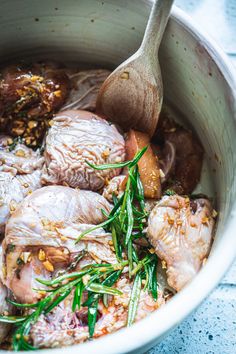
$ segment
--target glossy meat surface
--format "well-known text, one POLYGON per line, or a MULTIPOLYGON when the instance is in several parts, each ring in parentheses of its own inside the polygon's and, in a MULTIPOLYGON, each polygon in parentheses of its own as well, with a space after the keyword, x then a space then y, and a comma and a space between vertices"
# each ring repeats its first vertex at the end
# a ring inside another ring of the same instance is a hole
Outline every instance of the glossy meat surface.
MULTIPOLYGON (((61 304, 47 316, 41 316, 40 320, 34 325, 30 334, 34 344, 35 345, 41 348, 46 347, 59 347, 83 342, 89 338, 87 322, 87 308, 85 307, 74 313, 71 310, 71 303, 72 299, 69 300, 65 301, 61 304)), ((123 294, 110 299, 107 309, 100 300, 98 307, 99 318, 96 324, 95 329, 94 338, 97 338, 106 334, 111 333, 121 328, 126 326, 127 320, 127 312, 132 286, 128 279, 128 275, 126 273, 115 285, 115 287, 123 292, 123 294)), ((159 291, 157 303, 155 302, 149 294, 142 290, 141 293, 135 321, 139 321, 164 304, 163 293, 159 291)))
POLYGON ((21 206, 13 213, 6 226, 5 238, 3 243, 4 247, 6 268, 6 284, 11 289, 18 300, 24 302, 33 302, 40 297, 38 293, 32 290, 36 283, 35 278, 39 277, 46 279, 54 274, 54 270, 68 266, 71 260, 70 256, 76 253, 86 250, 92 258, 114 263, 116 262, 115 256, 111 250, 109 243, 112 237, 101 228, 87 235, 79 243, 75 244, 76 240, 83 231, 101 222, 105 219, 101 209, 108 213, 111 208, 110 204, 103 197, 96 193, 89 191, 75 190, 69 187, 57 186, 50 186, 39 189, 23 200, 21 206), (42 263, 39 259, 40 250, 47 254, 42 263), (50 261, 50 266, 45 268, 44 261, 50 261), (24 293, 21 289, 25 289, 24 293))
POLYGON ((35 147, 42 142, 45 133, 48 126, 48 121, 54 112, 60 109, 64 102, 69 92, 69 80, 65 72, 55 64, 49 63, 35 63, 28 66, 21 64, 7 67, 1 71, 0 82, 0 129, 14 137, 22 137, 27 146, 35 147))
MULTIPOLYGON (((8 298, 10 297, 10 293, 8 289, 3 285, 3 277, 2 258, 2 248, 0 245, 0 265, 1 263, 0 272, 0 315, 9 315, 13 313, 13 306, 6 301, 7 296, 8 298)), ((12 325, 4 323, 0 323, 0 344, 3 342, 7 335, 12 325)))
POLYGON ((127 176, 125 175, 120 175, 115 177, 114 177, 109 181, 108 185, 104 187, 103 194, 102 194, 109 202, 113 202, 113 195, 118 198, 120 198, 121 197, 125 190, 127 180, 127 176))
MULTIPOLYGON (((0 279, 0 315, 7 315, 11 314, 12 308, 12 307, 6 300, 7 297, 9 297, 9 292, 8 290, 3 284, 0 279)), ((0 344, 3 342, 7 335, 11 327, 11 325, 10 324, 0 323, 0 344)))
POLYGON ((209 201, 203 198, 190 201, 188 197, 184 198, 177 195, 163 198, 157 204, 152 211, 149 217, 147 234, 150 242, 155 249, 156 254, 167 264, 167 281, 171 287, 178 291, 190 282, 200 269, 204 261, 209 253, 212 241, 214 224, 213 211, 209 201))
POLYGON ((23 144, 15 142, 8 136, 0 135, 0 233, 4 233, 5 224, 9 217, 16 209, 18 204, 22 201, 24 197, 41 187, 41 171, 44 159, 40 154, 39 151, 33 151, 31 148, 27 147, 23 144))
POLYGON ((36 170, 41 169, 45 159, 41 156, 39 149, 35 151, 28 147, 24 144, 20 142, 13 140, 10 136, 4 135, 0 135, 0 171, 10 171, 13 175, 20 174, 29 174, 36 170))
POLYGON ((24 197, 23 190, 20 183, 11 173, 5 172, 0 172, 0 234, 4 234, 5 225, 10 215, 16 208, 18 204, 22 201, 24 197))
POLYGON ((146 198, 159 199, 161 195, 161 186, 159 165, 158 160, 158 156, 154 154, 154 153, 150 144, 150 139, 148 135, 144 133, 131 129, 128 133, 126 139, 126 156, 127 160, 132 160, 138 151, 148 146, 147 150, 138 163, 140 177, 143 187, 144 191, 144 195, 146 198))
POLYGON ((169 117, 162 113, 158 127, 156 136, 154 140, 159 146, 156 151, 160 161, 160 166, 164 173, 162 180, 164 184, 164 189, 166 188, 174 190, 178 194, 183 195, 192 193, 199 181, 200 181, 204 151, 199 141, 192 131, 189 130, 182 127, 169 117))
POLYGON ((125 155, 124 139, 115 126, 100 118, 94 114, 86 111, 72 110, 58 113, 53 120, 53 124, 47 135, 44 157, 45 157, 45 167, 43 171, 42 180, 44 184, 63 184, 74 188, 76 187, 96 191, 102 188, 106 182, 120 173, 120 169, 109 169, 98 171, 88 166, 87 161, 93 164, 98 164, 115 163, 124 161, 125 155))
POLYGON ((52 112, 61 107, 65 100, 68 94, 69 84, 68 78, 64 71, 58 69, 54 64, 34 63, 29 68, 23 65, 18 65, 6 67, 1 73, 0 88, 0 105, 1 115, 5 117, 6 113, 15 115, 22 111, 30 118, 33 117, 39 117, 52 112))
MULTIPOLYGON (((200 179, 203 155, 201 144, 191 131, 182 127, 163 111, 158 125, 157 134, 151 141, 148 135, 134 130, 127 131, 123 136, 119 127, 109 123, 109 117, 100 117, 95 113, 98 90, 111 72, 102 69, 82 70, 63 68, 51 63, 36 63, 30 66, 10 66, 0 72, 0 130, 9 135, 0 135, 0 234, 4 235, 0 274, 0 315, 14 314, 17 309, 6 302, 6 297, 13 297, 16 302, 32 304, 39 301, 49 294, 47 290, 56 288, 42 284, 39 280, 51 280, 63 274, 80 271, 86 265, 92 266, 73 288, 72 292, 48 313, 43 312, 37 321, 32 323, 25 340, 37 348, 58 348, 83 342, 89 339, 88 308, 83 304, 93 292, 94 299, 98 298, 98 310, 93 338, 97 338, 125 327, 128 321, 128 312, 132 307, 132 288, 138 301, 134 322, 139 321, 163 305, 170 298, 188 284, 206 262, 212 243, 216 213, 206 198, 189 199, 186 195, 190 195, 200 179), (145 146, 149 147, 138 163, 139 172, 145 195, 136 190, 136 176, 132 176, 127 185, 128 168, 95 170, 88 163, 96 165, 117 163, 132 159, 145 146), (118 212, 119 216, 108 225, 90 230, 105 220, 112 209, 113 197, 120 198, 127 187, 127 193, 118 212), (94 294, 108 291, 103 284, 119 289, 124 294, 99 296, 94 294), (106 284, 108 267, 115 273, 118 269, 118 279, 106 284), (83 292, 81 306, 75 306, 74 289, 83 292), (126 222, 132 244, 125 245, 126 222), (135 290, 135 274, 141 275, 140 288, 135 290), (166 188, 172 196, 161 197, 166 188), (95 284, 89 288, 87 284, 95 279, 95 284), (119 264, 121 257, 125 264, 124 268, 119 264), (154 300, 156 288, 159 296, 154 300), (91 230, 82 237, 82 232, 91 230)), ((0 323, 0 344, 8 333, 10 326, 0 323)), ((25 307, 17 314, 28 315, 35 310, 25 307)), ((89 311, 90 317, 95 313, 93 302, 89 311)), ((74 276, 69 275, 69 282, 74 282, 74 276)), ((64 280, 59 286, 68 283, 64 280)))

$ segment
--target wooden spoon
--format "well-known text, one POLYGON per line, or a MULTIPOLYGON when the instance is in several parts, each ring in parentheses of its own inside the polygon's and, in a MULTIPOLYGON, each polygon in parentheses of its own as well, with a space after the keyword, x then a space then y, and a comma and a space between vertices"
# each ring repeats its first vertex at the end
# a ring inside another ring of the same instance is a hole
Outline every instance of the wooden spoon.
POLYGON ((126 131, 133 128, 149 134, 150 138, 154 134, 162 104, 163 96, 163 90, 160 67, 157 54, 162 37, 164 31, 167 23, 172 4, 174 0, 156 0, 153 5, 149 18, 143 40, 139 49, 128 59, 115 69, 105 81, 101 87, 97 97, 96 108, 97 113, 103 115, 112 122, 116 123, 126 131))

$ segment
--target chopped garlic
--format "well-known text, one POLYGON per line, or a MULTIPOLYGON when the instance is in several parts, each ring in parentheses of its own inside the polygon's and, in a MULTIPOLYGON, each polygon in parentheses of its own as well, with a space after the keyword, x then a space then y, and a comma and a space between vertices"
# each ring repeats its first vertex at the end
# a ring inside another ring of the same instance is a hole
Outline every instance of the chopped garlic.
POLYGON ((91 278, 89 274, 87 274, 83 276, 82 279, 84 285, 87 285, 90 279, 91 278))
POLYGON ((161 262, 162 266, 162 269, 166 269, 167 268, 167 264, 166 261, 162 260, 161 262))
POLYGON ((52 263, 47 260, 48 261, 43 262, 43 264, 46 270, 50 272, 53 272, 54 271, 54 267, 52 263))
POLYGON ((121 80, 122 79, 127 79, 125 80, 129 79, 129 72, 125 71, 120 75, 121 80))
POLYGON ((15 153, 16 156, 19 157, 25 157, 25 151, 21 149, 18 149, 15 153))
POLYGON ((159 169, 160 177, 163 178, 165 177, 165 175, 162 169, 159 169))
POLYGON ((20 258, 25 264, 26 264, 26 263, 31 261, 31 252, 22 252, 20 258))
POLYGON ((38 259, 41 261, 45 261, 46 259, 46 255, 44 250, 40 249, 38 253, 38 259))
POLYGON ((216 218, 218 214, 216 210, 214 208, 212 212, 212 217, 215 218, 216 218))

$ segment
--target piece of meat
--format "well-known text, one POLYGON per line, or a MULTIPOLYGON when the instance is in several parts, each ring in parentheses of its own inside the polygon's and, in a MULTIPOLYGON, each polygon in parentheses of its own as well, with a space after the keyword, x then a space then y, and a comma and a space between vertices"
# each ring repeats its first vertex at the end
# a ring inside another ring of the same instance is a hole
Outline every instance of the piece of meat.
POLYGON ((199 181, 201 176, 201 172, 204 152, 202 147, 196 136, 189 130, 182 127, 163 113, 162 112, 158 127, 157 133, 153 141, 160 146, 155 150, 160 160, 160 166, 165 176, 163 176, 162 181, 164 189, 168 188, 174 190, 177 194, 186 195, 192 193, 199 181))
POLYGON ((176 131, 172 132, 166 134, 166 143, 168 142, 174 146, 176 152, 175 171, 173 175, 175 180, 171 188, 180 194, 190 194, 194 190, 200 179, 201 175, 202 164, 203 158, 203 150, 200 144, 191 131, 188 131, 183 128, 177 128, 176 131))
POLYGON ((66 100, 64 106, 63 104, 62 110, 68 110, 75 109, 86 110, 94 112, 96 107, 96 100, 98 92, 102 84, 111 72, 104 69, 96 69, 94 70, 88 70, 73 72, 66 71, 67 74, 70 80, 71 89, 69 95, 66 100))
POLYGON ((145 208, 147 213, 150 213, 153 208, 154 208, 158 201, 156 198, 156 200, 154 199, 145 199, 145 208))
POLYGON ((24 197, 23 190, 20 183, 11 173, 5 172, 0 172, 0 232, 1 236, 3 234, 5 229, 5 225, 10 215, 16 208, 18 204, 22 201, 24 197))
POLYGON ((9 171, 15 175, 18 174, 29 174, 36 170, 41 169, 43 165, 45 157, 41 156, 39 149, 35 151, 23 144, 19 142, 15 141, 9 136, 4 135, 0 135, 0 170, 9 172, 9 171))
MULTIPOLYGON (((6 298, 10 296, 8 289, 4 286, 2 282, 0 280, 0 315, 8 315, 12 313, 12 307, 6 300, 6 298)), ((0 344, 3 342, 7 335, 10 330, 11 326, 10 324, 2 323, 0 323, 0 344)))
POLYGON ((60 108, 64 102, 68 94, 69 88, 69 80, 64 71, 59 69, 52 65, 42 64, 37 63, 29 66, 19 65, 10 66, 3 69, 1 73, 0 90, 0 96, 1 112, 2 116, 14 115, 23 111, 29 118, 36 117, 36 119, 46 114, 51 113, 60 108))
POLYGON ((88 165, 86 161, 96 165, 123 162, 125 157, 125 144, 123 138, 114 125, 110 124, 93 113, 77 110, 71 110, 58 113, 53 120, 53 124, 47 135, 44 155, 45 159, 45 165, 42 176, 42 182, 45 184, 63 184, 74 188, 78 187, 82 189, 86 189, 95 191, 99 190, 113 177, 119 174, 121 169, 117 169, 95 170, 88 165))
POLYGON ((5 225, 12 212, 14 212, 18 204, 22 201, 24 197, 41 187, 41 171, 44 159, 40 154, 39 151, 35 151, 21 143, 14 143, 9 136, 0 135, 0 234, 4 234, 5 225))
POLYGON ((156 254, 167 264, 167 280, 169 285, 173 288, 178 291, 188 284, 201 268, 204 260, 208 256, 212 242, 214 225, 213 210, 209 200, 205 199, 196 199, 190 201, 188 197, 176 196, 163 197, 154 208, 149 216, 147 233, 149 241, 155 249, 156 254))
POLYGON ((53 113, 60 109, 69 93, 69 79, 64 71, 52 64, 44 63, 34 63, 29 66, 23 65, 13 65, 2 69, 0 83, 0 117, 0 129, 5 131, 14 137, 22 137, 27 146, 37 146, 42 140, 48 125, 47 120, 51 117, 53 113))
POLYGON ((4 235, 5 225, 10 216, 16 209, 18 205, 26 196, 30 194, 35 190, 41 187, 40 179, 41 179, 41 170, 37 170, 32 173, 24 175, 18 175, 14 176, 11 172, 0 172, 0 235, 4 235))
POLYGON ((151 145, 154 152, 158 158, 159 164, 161 171, 160 175, 161 179, 161 183, 162 185, 166 182, 168 181, 169 177, 173 176, 174 172, 175 172, 176 154, 176 149, 173 143, 166 141, 162 149, 158 146, 154 144, 151 145))
MULTIPOLYGON (((145 197, 148 198, 159 199, 161 195, 161 191, 160 172, 158 163, 158 159, 155 155, 151 147, 151 145, 148 149, 138 163, 140 178, 143 186, 144 192, 145 197)), ((130 130, 127 135, 126 142, 126 160, 132 160, 137 152, 146 146, 150 145, 150 142, 150 139, 147 134, 139 132, 134 130, 130 130)))
POLYGON ((49 186, 40 189, 34 192, 29 196, 24 199, 20 206, 11 216, 6 225, 5 238, 3 242, 4 257, 4 262, 6 266, 6 273, 5 284, 11 289, 18 301, 27 302, 33 302, 42 296, 40 293, 33 291, 33 288, 41 286, 36 282, 36 278, 46 279, 54 276, 60 267, 65 268, 71 263, 71 256, 86 250, 92 259, 113 263, 117 262, 115 255, 111 249, 110 243, 111 239, 111 235, 100 228, 87 235, 79 242, 76 245, 75 242, 82 232, 99 223, 105 220, 102 209, 108 214, 111 209, 111 205, 100 195, 90 191, 76 190, 68 187, 60 186, 49 186))
MULTIPOLYGON (((6 298, 12 297, 8 289, 4 286, 2 280, 3 280, 3 276, 2 257, 2 248, 0 245, 0 265, 1 263, 0 270, 0 315, 9 315, 14 313, 13 307, 10 303, 6 301, 6 298)), ((3 342, 7 335, 10 330, 11 326, 10 324, 2 323, 0 323, 0 344, 3 342)))
MULTIPOLYGON (((73 313, 71 309, 72 295, 69 302, 68 299, 55 308, 48 316, 41 316, 39 320, 32 328, 30 335, 34 345, 40 348, 50 348, 61 347, 81 343, 88 339, 89 336, 87 322, 87 308, 85 307, 73 313)), ((94 338, 97 338, 126 326, 127 321, 128 307, 132 288, 132 284, 128 279, 127 273, 115 284, 115 287, 123 292, 122 295, 111 297, 107 309, 100 300, 98 307, 98 319, 95 328, 94 338)), ((164 301, 162 291, 158 290, 158 300, 155 302, 151 296, 146 291, 142 290, 141 292, 135 320, 136 322, 147 316, 164 304, 164 301)))
POLYGON ((119 198, 121 197, 125 190, 127 180, 127 176, 125 175, 121 175, 114 177, 109 181, 107 186, 104 187, 103 194, 102 194, 109 202, 113 202, 113 195, 119 198))

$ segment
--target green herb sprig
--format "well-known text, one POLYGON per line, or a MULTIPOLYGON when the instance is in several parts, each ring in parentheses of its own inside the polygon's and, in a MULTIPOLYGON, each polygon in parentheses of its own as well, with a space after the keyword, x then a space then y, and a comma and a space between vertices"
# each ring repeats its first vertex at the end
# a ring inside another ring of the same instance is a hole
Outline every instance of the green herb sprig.
POLYGON ((111 232, 113 244, 118 262, 122 261, 124 252, 129 263, 129 275, 131 279, 135 277, 133 289, 130 301, 128 313, 128 318, 127 325, 131 325, 134 320, 138 305, 139 292, 141 291, 140 279, 145 279, 145 287, 153 297, 156 302, 157 298, 157 279, 156 275, 157 265, 157 255, 151 254, 146 248, 146 255, 142 257, 137 254, 137 250, 133 241, 139 238, 146 238, 144 231, 144 226, 148 215, 145 209, 145 205, 144 192, 138 169, 138 163, 149 147, 146 146, 135 155, 134 159, 126 162, 116 164, 94 165, 86 163, 91 167, 97 170, 102 170, 112 168, 120 168, 127 167, 128 171, 126 186, 123 195, 119 198, 113 197, 114 207, 108 216, 106 221, 80 234, 78 241, 82 239, 86 235, 98 228, 102 227, 111 232))
POLYGON ((88 320, 89 336, 92 337, 94 333, 98 312, 98 304, 101 299, 106 307, 108 304, 108 295, 114 296, 123 294, 121 291, 113 287, 120 277, 126 266, 128 266, 130 279, 133 280, 133 285, 129 304, 127 324, 129 327, 134 321, 136 316, 142 284, 144 283, 144 289, 150 293, 155 301, 157 300, 157 256, 149 252, 148 247, 138 250, 134 242, 143 237, 147 241, 144 230, 147 217, 145 206, 144 192, 138 169, 138 161, 142 158, 148 147, 145 147, 135 155, 133 160, 121 163, 96 166, 87 162, 90 167, 99 170, 127 167, 128 171, 127 181, 124 193, 120 198, 113 196, 113 200, 114 206, 109 215, 104 214, 107 218, 104 222, 92 228, 81 233, 76 242, 79 242, 84 236, 101 227, 110 232, 111 232, 113 244, 118 264, 113 265, 105 263, 101 264, 91 264, 84 267, 79 271, 73 271, 78 263, 84 255, 84 253, 80 254, 70 267, 59 276, 50 280, 36 279, 39 283, 47 287, 44 291, 46 296, 35 304, 21 304, 8 299, 10 303, 22 310, 28 309, 28 313, 21 316, 0 316, 0 322, 14 323, 16 327, 13 337, 13 348, 15 351, 36 349, 28 342, 28 338, 32 325, 37 322, 40 316, 51 311, 73 292, 72 310, 73 312, 85 305, 88 309, 88 320), (82 302, 84 292, 88 293, 86 301, 82 302), (83 280, 87 278, 86 282, 83 280))
POLYGON ((30 314, 22 316, 0 316, 0 322, 13 323, 17 326, 13 336, 13 348, 15 351, 24 350, 30 350, 37 349, 28 343, 28 335, 33 324, 37 322, 41 314, 46 314, 53 310, 57 306, 74 290, 72 309, 74 311, 81 308, 82 295, 84 291, 88 291, 89 295, 88 299, 82 306, 88 306, 88 321, 89 333, 91 337, 93 336, 97 315, 97 311, 93 304, 104 294, 109 295, 122 295, 121 291, 112 287, 113 283, 118 279, 117 275, 120 275, 125 266, 127 266, 128 260, 120 263, 112 265, 106 263, 97 265, 96 267, 91 265, 83 267, 79 272, 68 273, 48 281, 37 279, 38 282, 49 287, 50 291, 43 299, 33 304, 22 304, 8 299, 8 302, 21 309, 29 309, 30 314), (84 276, 89 276, 88 281, 85 285, 84 281, 84 276), (100 281, 102 277, 107 277, 102 282, 100 281))

